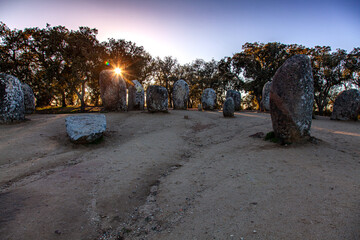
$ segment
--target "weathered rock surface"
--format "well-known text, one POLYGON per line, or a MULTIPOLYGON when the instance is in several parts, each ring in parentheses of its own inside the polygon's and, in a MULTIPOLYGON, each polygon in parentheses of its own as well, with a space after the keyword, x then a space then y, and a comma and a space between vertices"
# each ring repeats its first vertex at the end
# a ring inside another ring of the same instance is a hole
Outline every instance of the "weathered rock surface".
POLYGON ((272 82, 270 81, 269 81, 265 83, 262 90, 262 96, 261 105, 264 111, 270 111, 270 91, 272 82))
POLYGON ((234 101, 232 97, 228 97, 225 101, 223 107, 223 116, 226 117, 234 117, 235 106, 234 101))
POLYGON ((182 110, 186 110, 189 96, 189 87, 187 83, 183 80, 179 80, 175 82, 173 89, 173 103, 174 109, 182 110))
POLYGON ((130 84, 128 90, 128 110, 144 110, 144 89, 142 85, 136 80, 133 80, 132 83, 134 84, 130 84))
POLYGON ((22 89, 24 96, 25 114, 32 114, 35 110, 35 97, 32 89, 28 84, 22 83, 22 89))
POLYGON ((25 115, 24 96, 21 85, 20 81, 15 77, 11 75, 0 73, 0 123, 8 123, 20 121, 25 120, 25 115))
POLYGON ((214 110, 216 107, 216 95, 215 91, 211 88, 208 88, 204 90, 201 98, 201 102, 203 110, 214 110))
POLYGON ((234 107, 235 111, 240 111, 241 109, 241 96, 240 92, 239 92, 235 90, 228 90, 226 94, 226 99, 230 97, 233 98, 234 103, 234 107))
POLYGON ((126 84, 124 80, 120 75, 116 74, 111 70, 105 70, 100 73, 99 80, 100 92, 103 105, 106 110, 115 111, 126 111, 126 84))
POLYGON ((100 115, 96 115, 90 114, 92 115, 84 115, 70 116, 65 119, 66 129, 71 141, 75 143, 89 143, 93 142, 102 137, 106 129, 106 120, 105 115, 101 114, 100 115))
POLYGON ((147 108, 149 112, 167 112, 168 110, 168 93, 165 87, 154 85, 152 85, 147 88, 146 93, 146 100, 147 108))
POLYGON ((351 90, 346 90, 341 92, 337 97, 334 103, 333 110, 331 117, 332 120, 354 120, 354 121, 358 120, 358 116, 360 113, 360 91, 355 89, 349 89, 351 90))
POLYGON ((306 55, 296 55, 285 61, 285 62, 277 71, 274 75, 270 92, 270 108, 272 123, 275 135, 283 143, 304 142, 310 138, 310 131, 312 120, 312 115, 314 96, 314 89, 312 71, 310 60, 306 55))

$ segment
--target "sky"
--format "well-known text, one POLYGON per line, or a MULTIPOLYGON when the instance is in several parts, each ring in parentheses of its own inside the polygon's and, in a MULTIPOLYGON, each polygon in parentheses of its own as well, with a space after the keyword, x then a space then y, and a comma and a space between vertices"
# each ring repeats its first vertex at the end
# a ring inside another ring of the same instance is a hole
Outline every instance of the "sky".
POLYGON ((76 30, 80 26, 87 26, 91 28, 97 28, 99 32, 97 37, 101 41, 105 41, 109 38, 122 39, 133 42, 142 47, 154 57, 174 56, 181 64, 189 63, 198 58, 208 61, 212 59, 219 60, 242 50, 242 45, 248 42, 279 42, 287 44, 300 44, 307 47, 322 46, 329 46, 334 50, 341 48, 350 51, 355 47, 360 47, 360 0, 314 0, 288 1, 278 0, 273 1, 257 0, 248 1, 242 0, 234 1, 224 0, 119 0, 0 0, 0 20, 12 29, 23 29, 27 27, 37 27, 44 28, 48 22, 51 26, 63 25, 69 29, 76 30))

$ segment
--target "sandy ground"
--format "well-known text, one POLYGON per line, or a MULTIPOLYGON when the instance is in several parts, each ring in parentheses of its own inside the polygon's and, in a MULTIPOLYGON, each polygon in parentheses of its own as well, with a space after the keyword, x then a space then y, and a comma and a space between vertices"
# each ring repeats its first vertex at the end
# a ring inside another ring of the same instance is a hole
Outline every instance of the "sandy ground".
POLYGON ((312 135, 320 141, 303 145, 282 146, 249 136, 258 132, 266 133, 272 130, 270 115, 265 113, 238 112, 235 118, 224 119, 221 112, 170 111, 170 113, 151 114, 143 112, 107 113, 107 131, 101 143, 86 145, 71 144, 66 134, 64 118, 68 115, 33 115, 28 117, 30 121, 12 125, 0 125, 0 239, 203 239, 360 239, 360 122, 342 122, 321 118, 313 120, 312 135))

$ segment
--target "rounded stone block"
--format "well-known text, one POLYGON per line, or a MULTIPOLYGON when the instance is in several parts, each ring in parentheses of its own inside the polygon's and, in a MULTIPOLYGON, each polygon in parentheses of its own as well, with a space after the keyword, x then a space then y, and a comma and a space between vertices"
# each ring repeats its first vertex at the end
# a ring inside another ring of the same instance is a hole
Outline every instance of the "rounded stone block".
POLYGON ((154 85, 152 85, 147 88, 146 93, 146 98, 147 110, 150 112, 167 112, 168 110, 168 93, 165 87, 154 85))
POLYGON ((142 86, 137 80, 133 80, 130 84, 128 90, 128 110, 144 110, 144 90, 142 86))
POLYGON ((346 90, 341 92, 337 97, 334 102, 333 111, 331 115, 331 119, 334 120, 352 120, 357 121, 360 113, 360 91, 355 89, 349 89, 351 90, 346 90))
POLYGON ((223 116, 226 117, 234 117, 235 106, 234 101, 232 97, 228 97, 225 101, 223 107, 223 116))
POLYGON ((186 110, 189 97, 189 87, 187 83, 183 80, 180 80, 176 81, 173 88, 173 92, 172 97, 173 95, 173 101, 174 109, 177 110, 186 110))
POLYGON ((21 121, 25 120, 25 113, 24 96, 21 84, 19 80, 15 77, 11 75, 0 73, 0 123, 9 123, 21 121))
POLYGON ((231 97, 232 98, 233 98, 234 103, 234 107, 235 111, 240 111, 241 109, 241 96, 240 92, 239 92, 235 90, 228 90, 226 94, 226 99, 231 97))
POLYGON ((212 88, 208 88, 204 90, 201 98, 201 102, 203 110, 214 110, 216 107, 216 93, 212 88))

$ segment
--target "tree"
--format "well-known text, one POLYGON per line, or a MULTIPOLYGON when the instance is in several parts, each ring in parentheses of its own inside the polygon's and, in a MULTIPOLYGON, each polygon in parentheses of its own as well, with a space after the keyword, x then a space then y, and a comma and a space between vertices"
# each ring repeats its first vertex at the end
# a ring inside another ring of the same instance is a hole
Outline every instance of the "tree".
POLYGON ((172 107, 172 95, 173 85, 175 82, 181 78, 181 69, 179 64, 178 63, 176 58, 173 58, 169 56, 168 56, 161 60, 158 56, 156 59, 154 65, 153 78, 155 82, 155 84, 157 84, 166 88, 168 93, 169 99, 169 106, 172 107))
POLYGON ((16 76, 20 81, 31 84, 31 80, 35 73, 36 67, 36 61, 35 56, 31 50, 30 45, 32 42, 32 38, 31 34, 29 30, 10 30, 4 23, 0 22, 0 72, 10 74, 16 76))
POLYGON ((137 80, 141 83, 146 80, 149 76, 152 69, 152 57, 146 52, 142 46, 138 46, 134 43, 130 41, 126 41, 123 39, 117 40, 110 38, 108 42, 104 42, 101 44, 105 47, 107 55, 106 57, 110 64, 109 68, 113 68, 118 67, 122 69, 122 73, 124 77, 128 84, 130 80, 137 80))
POLYGON ((338 87, 341 83, 345 82, 351 79, 351 74, 349 71, 345 71, 346 61, 347 55, 345 50, 338 49, 336 52, 331 53, 331 47, 323 47, 317 46, 311 50, 312 66, 313 71, 314 85, 314 98, 319 114, 319 115, 323 115, 330 100, 331 92, 334 88, 338 87))
POLYGON ((262 92, 263 85, 268 81, 271 80, 277 70, 285 61, 289 56, 286 45, 277 42, 264 44, 255 42, 256 43, 247 43, 243 45, 243 51, 239 53, 234 54, 232 58, 234 69, 235 74, 241 74, 245 77, 244 90, 251 92, 255 97, 258 103, 260 103, 262 92))
POLYGON ((98 77, 100 73, 103 62, 102 56, 105 49, 101 46, 96 38, 98 32, 97 29, 91 29, 87 27, 81 27, 76 31, 71 31, 67 39, 66 46, 64 53, 64 58, 66 66, 65 68, 69 75, 69 77, 66 81, 67 86, 76 93, 81 104, 81 111, 85 111, 86 103, 86 97, 88 89, 88 85, 92 85, 94 88, 98 88, 98 77))
POLYGON ((67 95, 71 95, 72 92, 67 88, 67 80, 70 76, 70 71, 64 58, 65 50, 67 46, 67 39, 69 34, 69 30, 62 26, 51 27, 48 23, 45 29, 28 29, 32 36, 33 40, 33 44, 31 44, 31 50, 36 56, 37 68, 37 72, 33 80, 33 84, 38 93, 37 100, 37 106, 44 106, 49 105, 52 99, 57 99, 57 95, 61 100, 61 105, 65 108, 67 95))
MULTIPOLYGON (((189 106, 193 108, 193 105, 201 102, 201 95, 204 89, 209 88, 213 88, 218 94, 218 87, 220 86, 219 82, 218 69, 218 63, 214 60, 207 62, 202 59, 197 59, 190 64, 185 65, 180 69, 182 69, 181 74, 181 78, 185 79, 189 84, 189 99, 190 97, 189 106)), ((217 95, 221 95, 220 93, 217 95)))
POLYGON ((188 82, 189 86, 189 98, 188 107, 192 108, 194 105, 200 103, 201 96, 203 88, 200 78, 198 74, 199 65, 201 65, 197 63, 204 60, 196 60, 191 64, 186 64, 182 66, 182 75, 181 77, 188 82))
POLYGON ((330 47, 323 47, 317 46, 311 49, 295 44, 287 45, 279 43, 247 43, 242 46, 242 51, 230 57, 225 57, 218 62, 214 60, 208 62, 198 58, 190 64, 180 65, 174 57, 168 57, 155 59, 141 47, 130 41, 110 39, 100 44, 96 38, 97 30, 86 27, 81 27, 76 31, 70 31, 63 26, 52 27, 48 24, 45 29, 33 28, 27 28, 23 30, 9 29, 4 23, 0 22, 0 71, 5 73, 12 74, 31 86, 37 99, 37 106, 44 106, 55 102, 64 106, 77 100, 81 102, 81 110, 85 110, 86 103, 98 104, 100 96, 98 78, 101 71, 105 69, 120 67, 127 84, 136 79, 143 84, 155 83, 164 86, 168 91, 170 107, 172 104, 173 83, 181 78, 189 82, 190 92, 189 108, 200 101, 202 91, 206 88, 213 88, 217 94, 217 101, 221 104, 228 89, 246 90, 250 94, 248 107, 259 106, 263 85, 272 78, 279 67, 290 57, 297 54, 306 54, 310 57, 313 71, 315 92, 315 104, 320 114, 324 113, 334 94, 344 88, 360 87, 360 48, 356 48, 348 54, 342 49, 332 52, 330 47), (104 62, 110 62, 110 66, 106 66, 104 62))
POLYGON ((351 85, 354 85, 360 88, 360 48, 354 48, 347 56, 345 67, 345 71, 347 71, 350 76, 350 81, 351 85))
POLYGON ((217 77, 218 83, 217 92, 219 93, 218 98, 219 100, 220 98, 220 103, 223 104, 223 100, 227 90, 235 90, 240 91, 244 86, 244 81, 243 77, 234 70, 234 68, 232 60, 230 57, 225 57, 218 62, 217 67, 217 77))

